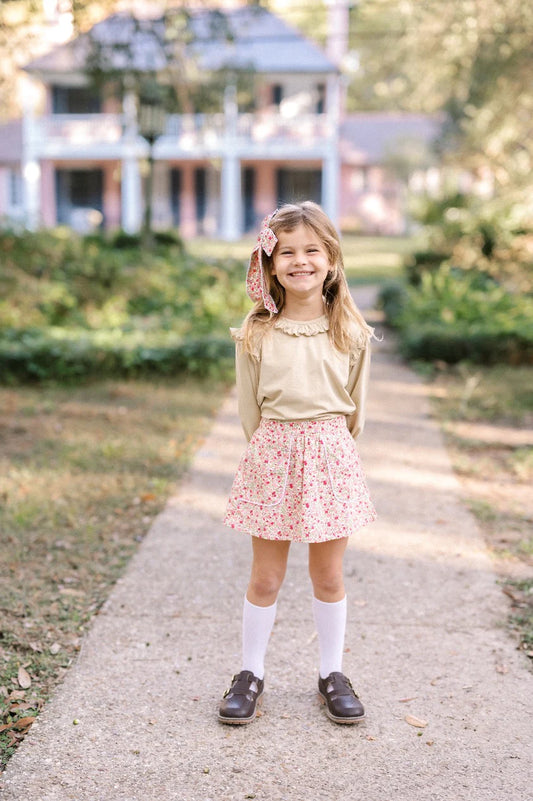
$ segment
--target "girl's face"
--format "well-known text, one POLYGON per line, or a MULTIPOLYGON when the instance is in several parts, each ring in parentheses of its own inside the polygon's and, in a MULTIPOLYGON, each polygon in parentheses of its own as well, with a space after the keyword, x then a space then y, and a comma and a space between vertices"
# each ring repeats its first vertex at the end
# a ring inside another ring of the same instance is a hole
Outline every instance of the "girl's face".
POLYGON ((291 231, 279 231, 278 240, 273 256, 272 274, 276 276, 288 297, 292 296, 301 300, 322 297, 323 285, 327 275, 328 271, 332 269, 327 252, 322 242, 312 229, 303 224, 299 225, 291 231))

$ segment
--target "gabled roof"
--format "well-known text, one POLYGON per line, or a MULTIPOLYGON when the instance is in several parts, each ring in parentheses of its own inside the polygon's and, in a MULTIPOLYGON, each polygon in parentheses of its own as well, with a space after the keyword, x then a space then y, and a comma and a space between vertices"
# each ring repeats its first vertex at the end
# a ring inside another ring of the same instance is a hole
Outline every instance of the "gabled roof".
POLYGON ((346 116, 340 127, 340 150, 343 163, 367 165, 383 163, 389 156, 397 154, 409 146, 421 149, 432 147, 441 132, 443 123, 442 117, 405 112, 356 112, 346 116))
MULTIPOLYGON (((273 14, 260 7, 244 7, 226 11, 201 10, 190 11, 192 40, 186 47, 186 54, 197 59, 199 69, 214 71, 227 68, 239 71, 250 70, 260 73, 333 73, 338 70, 331 60, 314 44, 273 14)), ((60 73, 83 73, 94 41, 108 59, 112 70, 124 70, 129 67, 141 71, 156 71, 165 67, 166 59, 161 44, 164 39, 164 19, 137 19, 129 13, 118 13, 96 24, 90 31, 38 58, 28 64, 25 69, 42 77, 60 73)))

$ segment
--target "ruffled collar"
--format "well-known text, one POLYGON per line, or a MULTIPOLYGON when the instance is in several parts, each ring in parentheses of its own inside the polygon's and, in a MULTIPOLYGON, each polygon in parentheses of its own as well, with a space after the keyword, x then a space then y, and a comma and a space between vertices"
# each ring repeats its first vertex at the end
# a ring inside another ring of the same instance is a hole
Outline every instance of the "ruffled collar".
POLYGON ((281 330, 285 333, 296 336, 312 336, 319 333, 327 332, 329 329, 329 322, 326 314, 309 321, 298 321, 283 317, 279 317, 273 327, 281 330))

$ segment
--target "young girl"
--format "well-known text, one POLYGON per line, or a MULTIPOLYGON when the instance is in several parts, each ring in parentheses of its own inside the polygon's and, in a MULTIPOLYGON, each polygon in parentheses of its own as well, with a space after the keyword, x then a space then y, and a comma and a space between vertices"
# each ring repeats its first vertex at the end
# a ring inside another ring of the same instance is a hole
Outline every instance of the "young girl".
POLYGON ((339 238, 332 223, 320 207, 312 202, 285 205, 264 220, 247 274, 247 292, 256 303, 239 330, 231 330, 236 343, 236 368, 239 412, 248 444, 234 480, 224 524, 252 535, 252 568, 243 611, 242 670, 234 678, 219 707, 219 721, 235 725, 253 721, 264 686, 264 659, 276 612, 276 600, 284 577, 291 542, 309 543, 309 571, 314 592, 313 610, 318 636, 320 656, 318 691, 329 717, 337 723, 356 723, 364 717, 364 709, 342 669, 346 615, 346 603, 342 564, 349 535, 376 518, 354 442, 364 425, 364 407, 370 357, 369 342, 373 333, 351 299, 345 276, 339 238))

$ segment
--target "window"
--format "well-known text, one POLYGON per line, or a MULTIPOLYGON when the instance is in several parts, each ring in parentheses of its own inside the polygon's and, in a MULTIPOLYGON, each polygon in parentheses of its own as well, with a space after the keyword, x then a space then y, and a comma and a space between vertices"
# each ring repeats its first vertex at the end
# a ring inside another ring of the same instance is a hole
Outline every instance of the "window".
POLYGON ((280 84, 274 84, 272 87, 272 103, 276 106, 280 106, 281 102, 283 98, 283 86, 280 84))
POLYGON ((8 205, 12 208, 20 207, 23 203, 23 196, 22 177, 20 171, 11 168, 8 172, 8 205))
POLYGON ((54 114, 84 114, 99 113, 101 110, 101 99, 98 93, 92 87, 69 87, 56 85, 52 87, 52 110, 54 114))
POLYGON ((170 172, 170 199, 172 214, 173 226, 179 227, 181 220, 181 210, 182 178, 182 171, 178 168, 173 168, 170 172))
POLYGON ((197 229, 197 233, 201 235, 205 233, 205 225, 207 210, 207 173, 205 168, 199 167, 194 170, 195 202, 197 229))
POLYGON ((325 110, 326 88, 324 84, 317 84, 317 91, 316 114, 324 114, 325 110))

